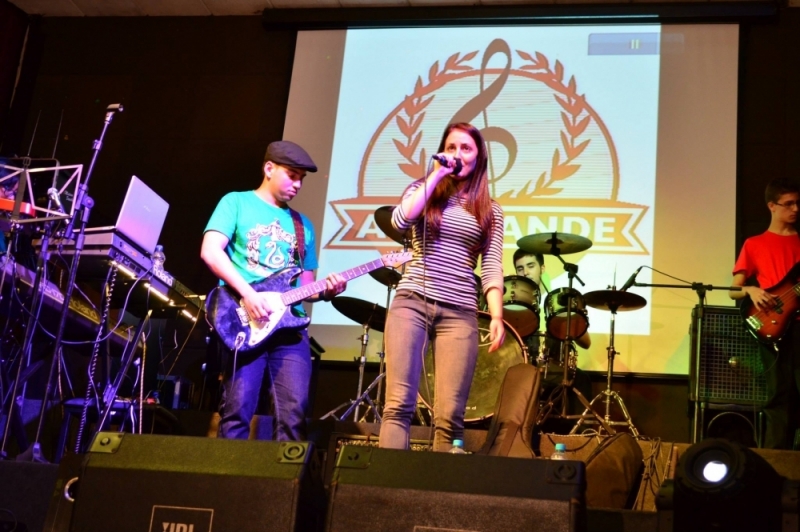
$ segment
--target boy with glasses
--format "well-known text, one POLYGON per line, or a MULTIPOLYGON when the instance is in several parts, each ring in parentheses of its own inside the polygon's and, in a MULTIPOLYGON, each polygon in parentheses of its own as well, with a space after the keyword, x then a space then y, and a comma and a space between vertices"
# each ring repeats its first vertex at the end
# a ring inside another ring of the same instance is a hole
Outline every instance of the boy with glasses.
MULTIPOLYGON (((728 294, 733 299, 749 298, 758 310, 771 306, 776 298, 766 290, 780 283, 791 269, 800 261, 800 238, 795 227, 800 199, 800 189, 795 183, 785 179, 777 179, 769 182, 765 192, 765 200, 771 213, 770 225, 764 233, 747 239, 744 244, 734 267, 732 285, 742 287, 742 291, 732 291, 728 294)), ((792 445, 792 436, 798 427, 797 419, 798 393, 800 389, 800 321, 794 320, 784 336, 777 344, 777 351, 763 346, 761 351, 767 378, 770 401, 764 410, 767 417, 765 444, 767 448, 789 449, 792 445)))

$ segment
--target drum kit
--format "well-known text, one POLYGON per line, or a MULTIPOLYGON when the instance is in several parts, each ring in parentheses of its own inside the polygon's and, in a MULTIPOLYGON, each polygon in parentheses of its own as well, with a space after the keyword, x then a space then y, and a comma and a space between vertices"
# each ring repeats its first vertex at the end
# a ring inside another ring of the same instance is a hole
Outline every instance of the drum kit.
MULTIPOLYGON (((599 425, 598 431, 614 434, 614 426, 624 426, 636 437, 638 433, 621 397, 612 388, 614 358, 619 353, 614 349, 616 313, 643 308, 647 304, 642 296, 613 288, 582 294, 572 286, 575 280, 584 285, 578 274, 578 266, 564 261, 561 256, 585 251, 593 245, 590 239, 574 234, 552 232, 525 236, 516 242, 519 248, 530 254, 552 255, 560 261, 568 275, 568 286, 549 291, 543 300, 544 324, 540 324, 540 306, 541 296, 538 285, 526 277, 514 275, 504 277, 503 308, 506 334, 504 342, 496 352, 489 353, 488 331, 491 319, 479 288, 478 326, 480 339, 478 357, 466 409, 465 422, 482 421, 492 416, 499 391, 507 370, 514 365, 528 361, 528 350, 522 338, 530 336, 549 337, 559 341, 561 346, 559 364, 563 369, 561 409, 551 403, 539 420, 541 424, 550 416, 578 420, 570 433, 576 433, 585 425, 599 425), (611 313, 606 388, 589 402, 572 384, 577 364, 573 341, 584 335, 590 328, 586 306, 611 313), (586 409, 579 415, 568 415, 566 397, 569 392, 575 393, 586 409), (611 421, 611 411, 613 402, 620 408, 625 421, 611 421), (605 410, 603 416, 595 411, 595 403, 604 402, 605 410)), ((382 383, 385 361, 385 343, 381 345, 379 375, 367 388, 363 388, 367 346, 370 328, 383 333, 392 293, 402 278, 401 273, 391 268, 381 268, 368 274, 387 288, 386 307, 355 298, 338 296, 331 301, 334 307, 342 314, 362 326, 358 387, 356 397, 328 412, 323 418, 345 419, 352 414, 353 421, 366 421, 371 414, 374 422, 380 422, 382 383), (361 405, 367 406, 364 415, 360 415, 361 405), (374 402, 370 395, 376 388, 377 392, 374 402), (336 413, 347 407, 340 417, 336 413)), ((391 226, 392 206, 383 206, 375 211, 374 218, 377 226, 391 239, 408 249, 410 243, 406 235, 391 226)), ((434 403, 434 371, 433 354, 429 348, 423 368, 428 368, 421 377, 427 380, 427 385, 420 386, 419 405, 431 411, 434 403)), ((541 348, 535 364, 547 372, 547 358, 541 348)))

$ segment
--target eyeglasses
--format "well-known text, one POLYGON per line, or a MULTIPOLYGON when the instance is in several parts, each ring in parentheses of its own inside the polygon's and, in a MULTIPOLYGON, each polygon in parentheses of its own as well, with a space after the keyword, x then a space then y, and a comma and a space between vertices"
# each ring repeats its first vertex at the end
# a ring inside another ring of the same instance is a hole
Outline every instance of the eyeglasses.
POLYGON ((798 208, 800 208, 800 206, 797 201, 790 201, 785 203, 781 203, 775 202, 776 205, 789 209, 798 208))

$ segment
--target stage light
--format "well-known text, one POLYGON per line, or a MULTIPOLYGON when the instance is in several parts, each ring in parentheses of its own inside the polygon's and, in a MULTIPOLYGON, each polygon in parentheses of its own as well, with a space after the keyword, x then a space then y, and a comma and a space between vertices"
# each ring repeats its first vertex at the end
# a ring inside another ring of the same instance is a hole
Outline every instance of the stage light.
POLYGON ((657 501, 659 517, 659 532, 672 531, 690 532, 723 531, 781 531, 782 511, 781 500, 786 482, 763 457, 740 444, 720 439, 710 439, 692 446, 681 456, 676 469, 674 479, 665 481, 660 489, 657 501))

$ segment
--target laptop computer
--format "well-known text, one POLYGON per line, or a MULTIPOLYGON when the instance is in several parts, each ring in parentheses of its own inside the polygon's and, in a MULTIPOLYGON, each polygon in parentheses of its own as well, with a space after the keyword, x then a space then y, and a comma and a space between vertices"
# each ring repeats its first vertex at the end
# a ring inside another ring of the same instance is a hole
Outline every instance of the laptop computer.
POLYGON ((115 232, 122 235, 148 255, 152 254, 158 242, 166 217, 170 205, 135 175, 131 179, 131 180, 116 223, 114 226, 87 228, 86 234, 115 232))

